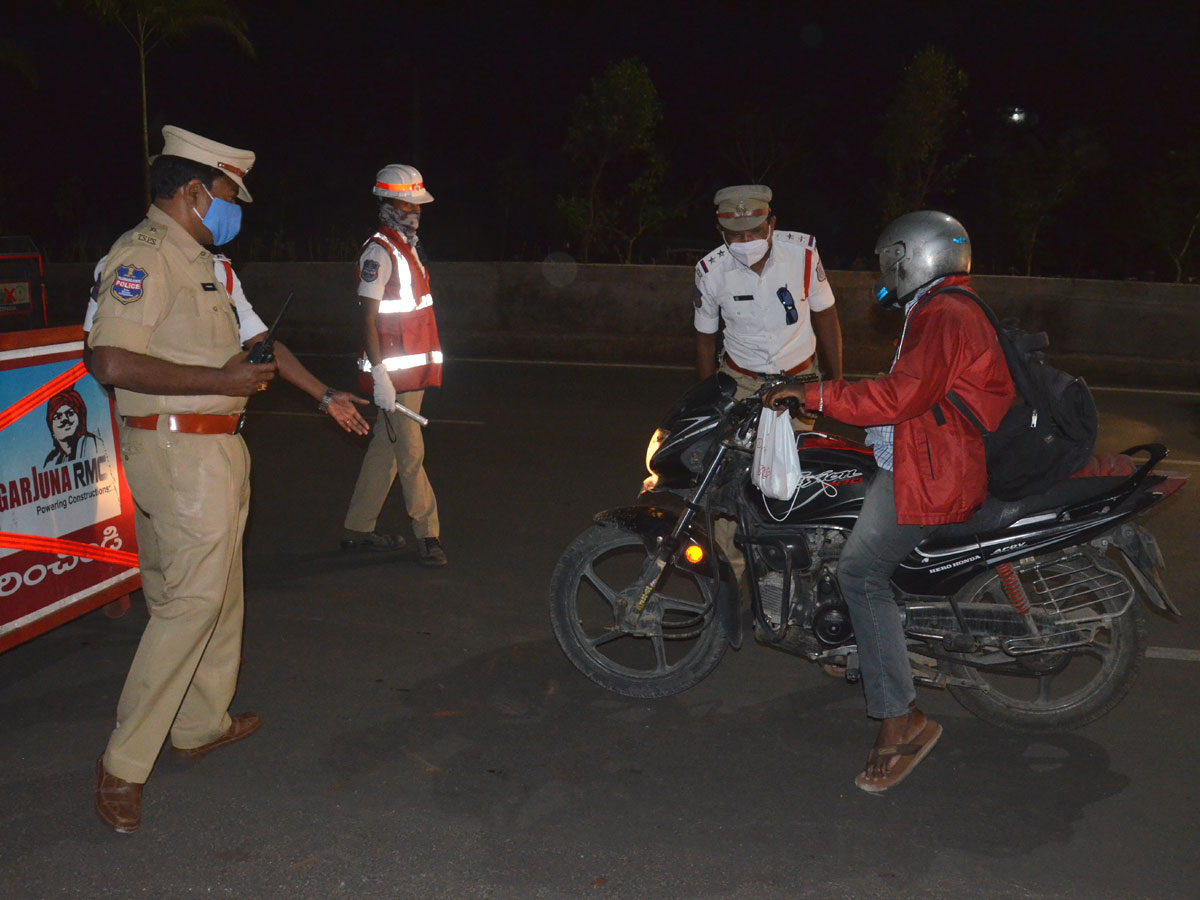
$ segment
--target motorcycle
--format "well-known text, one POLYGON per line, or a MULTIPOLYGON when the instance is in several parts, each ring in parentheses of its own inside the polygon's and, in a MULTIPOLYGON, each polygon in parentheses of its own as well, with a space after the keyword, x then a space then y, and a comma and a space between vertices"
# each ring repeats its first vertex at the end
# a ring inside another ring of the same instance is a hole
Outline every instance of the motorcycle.
MULTIPOLYGON (((854 683, 861 678, 852 624, 837 582, 838 558, 857 519, 876 462, 869 448, 831 433, 798 432, 795 439, 803 473, 795 495, 787 502, 766 497, 751 483, 750 470, 762 395, 776 384, 812 380, 813 376, 779 377, 745 400, 734 400, 734 381, 720 372, 690 389, 671 409, 646 448, 647 479, 635 504, 602 511, 564 551, 553 574, 550 592, 552 628, 565 655, 592 682, 628 698, 658 698, 688 690, 716 669, 727 647, 741 648, 743 631, 738 579, 714 535, 715 519, 735 521, 734 544, 742 550, 755 639, 818 664, 854 683)), ((1161 578, 1164 561, 1155 539, 1138 521, 1142 515, 1182 486, 1188 476, 1153 472, 1168 452, 1160 443, 1124 450, 1122 472, 1069 479, 1043 494, 1009 502, 992 497, 966 522, 938 527, 900 565, 892 577, 917 684, 945 688, 960 705, 981 718, 1013 730, 1044 731, 1078 727, 1109 712, 1130 689, 1146 653, 1147 604, 1178 618, 1161 578)))

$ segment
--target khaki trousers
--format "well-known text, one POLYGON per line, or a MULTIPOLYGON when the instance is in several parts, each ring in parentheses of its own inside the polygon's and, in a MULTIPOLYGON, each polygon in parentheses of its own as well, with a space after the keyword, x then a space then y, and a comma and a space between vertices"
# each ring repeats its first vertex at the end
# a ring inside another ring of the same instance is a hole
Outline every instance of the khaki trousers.
MULTIPOLYGON (((743 555, 733 542, 737 523, 731 519, 715 519, 713 523, 714 540, 729 560, 735 577, 740 581, 745 570, 745 561, 743 555)), ((742 400, 756 393, 763 386, 763 381, 730 368, 722 355, 722 360, 719 371, 733 378, 736 383, 735 400, 742 400)), ((816 419, 792 418, 790 420, 794 431, 812 431, 816 419)), ((815 358, 812 371, 817 371, 815 358)))
POLYGON ((230 726, 228 708, 234 695, 240 665, 243 618, 242 540, 249 504, 249 455, 241 436, 175 434, 121 427, 120 438, 125 471, 136 507, 135 518, 143 589, 150 615, 118 703, 117 722, 104 755, 104 767, 116 777, 135 783, 145 783, 169 732, 174 746, 186 750, 219 738, 230 726))
MULTIPOLYGON (((436 499, 423 466, 424 444, 420 425, 400 412, 389 413, 379 410, 370 442, 365 455, 344 523, 346 529, 363 532, 373 532, 384 503, 397 476, 400 482, 408 514, 412 521, 414 535, 419 539, 441 536, 436 499), (388 422, 395 442, 389 433, 388 422)), ((398 393, 397 402, 416 412, 420 411, 423 395, 422 390, 398 393)))

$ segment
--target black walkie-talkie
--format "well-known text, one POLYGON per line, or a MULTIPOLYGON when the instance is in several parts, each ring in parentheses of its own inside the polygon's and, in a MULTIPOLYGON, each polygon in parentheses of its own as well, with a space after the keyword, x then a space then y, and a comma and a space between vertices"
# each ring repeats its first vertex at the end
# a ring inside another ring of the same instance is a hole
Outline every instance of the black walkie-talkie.
POLYGON ((284 314, 294 295, 294 292, 289 294, 286 300, 262 341, 257 344, 251 349, 248 359, 248 363, 265 363, 275 361, 274 348, 275 332, 284 314))

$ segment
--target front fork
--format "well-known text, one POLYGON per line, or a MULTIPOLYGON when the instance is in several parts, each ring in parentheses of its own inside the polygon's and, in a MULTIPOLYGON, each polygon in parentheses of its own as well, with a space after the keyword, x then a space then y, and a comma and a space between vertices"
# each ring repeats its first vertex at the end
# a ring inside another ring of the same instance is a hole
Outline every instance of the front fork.
MULTIPOLYGON (((636 596, 626 612, 625 624, 636 631, 650 598, 658 589, 668 565, 674 561, 684 543, 683 536, 696 516, 703 508, 703 498, 712 484, 729 449, 728 444, 722 443, 693 496, 685 502, 685 507, 670 534, 660 541, 657 551, 649 555, 630 590, 637 591, 636 596)), ((704 548, 708 558, 712 563, 716 582, 720 582, 713 536, 710 529, 706 529, 708 546, 704 548)))

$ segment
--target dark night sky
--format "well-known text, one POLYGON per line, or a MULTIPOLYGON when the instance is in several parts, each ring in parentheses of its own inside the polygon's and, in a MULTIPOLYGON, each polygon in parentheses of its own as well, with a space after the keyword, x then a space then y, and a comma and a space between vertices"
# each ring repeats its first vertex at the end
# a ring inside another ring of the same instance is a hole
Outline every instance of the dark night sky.
MULTIPOLYGON (((1107 147, 1106 166, 1085 194, 1099 194, 1167 148, 1196 123, 1198 13, 1194 3, 836 3, 376 3, 352 0, 320 5, 242 0, 258 58, 247 59, 218 31, 200 31, 156 50, 149 62, 152 152, 158 149, 162 124, 173 123, 258 152, 250 184, 255 197, 234 255, 262 257, 273 240, 305 259, 355 247, 373 218, 369 188, 375 169, 390 161, 417 162, 437 200, 422 230, 436 258, 537 258, 560 245, 552 199, 561 189, 561 149, 574 99, 607 65, 633 55, 646 62, 663 101, 669 195, 694 198, 693 211, 664 241, 677 246, 711 246, 711 192, 742 177, 722 154, 736 111, 748 104, 777 111, 790 122, 804 162, 774 185, 781 226, 815 232, 832 266, 869 252, 877 224, 879 163, 871 151, 882 112, 905 62, 930 43, 949 52, 970 77, 962 141, 983 133, 1005 106, 1026 106, 1044 123, 1081 126, 1107 147), (529 194, 507 220, 497 188, 502 165, 516 166, 529 177, 529 194)), ((136 54, 123 32, 85 18, 77 3, 18 2, 2 34, 25 48, 39 72, 36 88, 0 69, 8 133, 0 152, 0 233, 31 233, 57 258, 88 257, 140 217, 136 54)), ((1079 242, 1121 241, 1120 214, 1095 215, 1084 196, 1078 205, 1079 242)), ((962 195, 943 199, 950 212, 979 218, 967 172, 962 195)))

